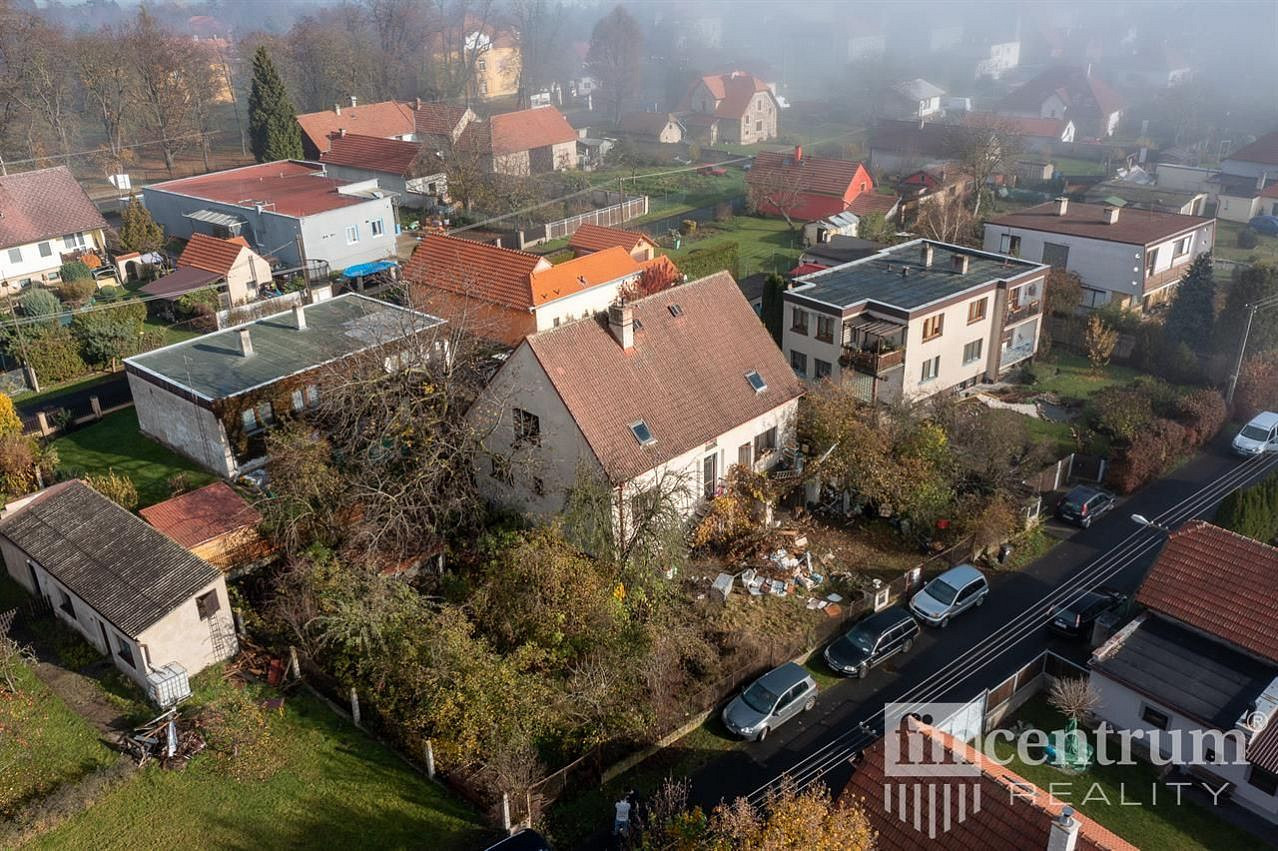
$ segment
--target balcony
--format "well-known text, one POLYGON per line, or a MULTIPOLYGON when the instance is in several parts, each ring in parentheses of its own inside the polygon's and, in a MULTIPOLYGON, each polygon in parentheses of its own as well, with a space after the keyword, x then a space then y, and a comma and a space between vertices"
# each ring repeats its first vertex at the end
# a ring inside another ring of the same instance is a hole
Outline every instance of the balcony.
POLYGON ((1006 314, 1005 325, 1013 325, 1037 315, 1042 312, 1042 300, 1034 300, 1018 304, 1009 303, 1006 314))
POLYGON ((1034 354, 1035 350, 1035 341, 1031 339, 1026 341, 1018 341, 1015 345, 1003 348, 1000 357, 1000 370, 1028 358, 1034 354))
POLYGON ((840 359, 840 366, 849 367, 863 373, 877 376, 892 368, 903 365, 905 353, 903 349, 870 350, 852 346, 844 346, 842 355, 840 359))

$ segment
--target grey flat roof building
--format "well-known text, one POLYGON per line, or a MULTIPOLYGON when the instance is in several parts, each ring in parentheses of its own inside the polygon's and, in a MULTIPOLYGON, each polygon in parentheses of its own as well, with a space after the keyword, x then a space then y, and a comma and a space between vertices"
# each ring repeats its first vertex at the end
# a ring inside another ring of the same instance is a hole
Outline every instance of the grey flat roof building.
POLYGON ((441 318, 351 292, 303 307, 306 329, 298 330, 295 312, 290 310, 125 359, 127 369, 153 376, 206 400, 230 397, 365 350, 398 340, 444 323, 441 318), (253 354, 246 356, 241 347, 241 335, 247 332, 253 354))

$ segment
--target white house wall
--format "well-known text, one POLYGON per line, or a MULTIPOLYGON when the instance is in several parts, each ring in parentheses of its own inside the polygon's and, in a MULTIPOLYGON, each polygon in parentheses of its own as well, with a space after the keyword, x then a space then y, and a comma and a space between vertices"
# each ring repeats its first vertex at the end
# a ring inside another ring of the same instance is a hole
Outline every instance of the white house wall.
POLYGON ((142 433, 218 475, 231 477, 237 468, 224 428, 212 412, 130 372, 128 381, 142 433))
MULTIPOLYGON (((6 290, 16 290, 20 281, 31 278, 31 283, 42 283, 47 281, 52 273, 57 273, 62 265, 62 253, 76 250, 82 247, 73 242, 68 243, 61 235, 22 245, 0 249, 0 282, 4 282, 6 290), (22 259, 15 263, 10 258, 11 248, 18 248, 22 259), (49 256, 41 256, 39 247, 43 244, 47 244, 50 252, 49 256)), ((84 240, 84 248, 100 251, 106 248, 102 230, 79 232, 84 240)))
POLYGON ((1036 262, 1043 262, 1043 244, 1050 243, 1069 246, 1067 269, 1078 274, 1086 286, 1127 297, 1139 298, 1143 291, 1144 247, 1139 245, 1098 240, 1064 234, 1056 234, 991 224, 985 224, 983 249, 999 253, 1002 234, 1020 235, 1021 239, 1019 257, 1036 262))
POLYGON ((535 309, 536 330, 540 332, 567 322, 591 316, 606 310, 617 298, 618 292, 625 284, 639 279, 639 274, 590 288, 568 296, 544 303, 535 309))
POLYGON ((224 577, 220 577, 174 608, 169 614, 142 632, 137 638, 138 643, 146 647, 152 667, 159 668, 176 661, 192 676, 210 665, 234 655, 237 649, 230 604, 224 577), (196 599, 211 591, 217 592, 218 610, 208 619, 200 619, 196 599), (225 638, 221 650, 215 647, 212 636, 214 629, 221 630, 225 638))

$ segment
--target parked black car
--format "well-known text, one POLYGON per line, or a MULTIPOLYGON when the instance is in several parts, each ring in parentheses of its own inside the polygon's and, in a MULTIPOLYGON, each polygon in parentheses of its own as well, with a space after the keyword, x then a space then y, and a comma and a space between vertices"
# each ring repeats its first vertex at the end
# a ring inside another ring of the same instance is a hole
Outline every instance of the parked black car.
POLYGON ((857 623, 851 630, 828 645, 824 653, 824 658, 831 669, 841 674, 863 677, 868 674, 869 668, 898 653, 908 652, 921 629, 912 615, 903 607, 895 606, 874 614, 857 623))
POLYGON ((1049 622, 1049 629, 1058 634, 1069 638, 1084 639, 1091 635, 1095 621, 1105 613, 1117 609, 1127 601, 1127 595, 1117 591, 1101 589, 1095 591, 1087 592, 1071 603, 1058 609, 1049 622))
POLYGON ((1116 496, 1100 489, 1087 486, 1077 486, 1067 493, 1057 507, 1057 516, 1061 519, 1084 528, 1090 527, 1093 522, 1113 508, 1116 504, 1116 496))

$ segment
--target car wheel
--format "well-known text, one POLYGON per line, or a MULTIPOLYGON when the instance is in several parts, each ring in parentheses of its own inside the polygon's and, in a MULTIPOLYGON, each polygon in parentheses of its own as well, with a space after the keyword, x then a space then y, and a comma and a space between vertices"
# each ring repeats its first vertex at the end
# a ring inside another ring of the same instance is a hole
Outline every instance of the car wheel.
POLYGON ((974 606, 978 607, 982 606, 985 600, 987 595, 984 594, 977 598, 977 600, 974 606))
POLYGON ((1092 519, 1089 517, 1082 520, 1080 524, 1083 529, 1089 529, 1092 524, 1092 519))
POLYGON ((809 698, 804 706, 803 711, 805 712, 809 711, 813 709, 815 705, 815 697, 809 698))
POLYGON ((913 641, 911 639, 904 642, 901 647, 901 651, 903 654, 909 652, 912 647, 913 641))
POLYGON ((857 676, 862 679, 866 678, 869 672, 869 668, 868 664, 863 662, 862 664, 858 666, 857 672, 857 676))
POLYGON ((763 726, 760 730, 756 737, 755 741, 759 742, 763 742, 766 738, 770 729, 766 726, 763 726))
POLYGON ((943 618, 939 623, 938 626, 943 629, 947 627, 949 623, 950 619, 948 616, 943 618))

